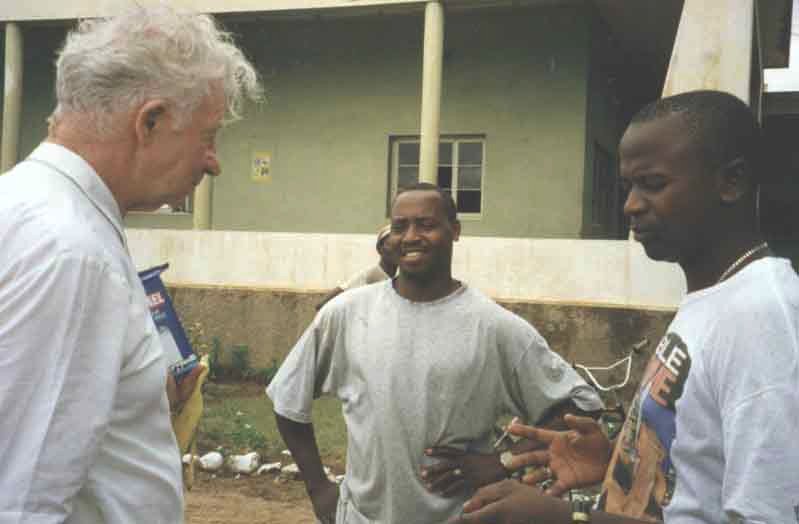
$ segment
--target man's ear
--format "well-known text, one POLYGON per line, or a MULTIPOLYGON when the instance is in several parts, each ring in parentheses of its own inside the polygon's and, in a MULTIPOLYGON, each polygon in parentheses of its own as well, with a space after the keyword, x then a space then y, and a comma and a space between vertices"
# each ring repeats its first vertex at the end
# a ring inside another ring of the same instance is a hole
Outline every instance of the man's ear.
POLYGON ((162 100, 150 100, 139 107, 135 114, 134 122, 136 137, 140 143, 146 143, 152 141, 156 131, 160 127, 166 125, 165 120, 167 111, 165 102, 162 100))
POLYGON ((720 179, 719 196, 723 204, 735 204, 754 191, 755 183, 753 179, 753 174, 747 162, 742 158, 737 158, 722 166, 719 172, 720 179))
POLYGON ((461 225, 460 221, 456 219, 453 223, 452 225, 453 233, 453 241, 458 241, 461 231, 461 225))

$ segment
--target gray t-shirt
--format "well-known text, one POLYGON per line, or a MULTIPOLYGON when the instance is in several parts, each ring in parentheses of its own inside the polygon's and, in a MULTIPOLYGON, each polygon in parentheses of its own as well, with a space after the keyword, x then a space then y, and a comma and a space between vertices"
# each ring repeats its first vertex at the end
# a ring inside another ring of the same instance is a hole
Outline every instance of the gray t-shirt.
POLYGON ((515 414, 528 421, 536 421, 553 405, 570 397, 584 410, 596 410, 602 405, 594 391, 555 353, 533 327, 476 290, 464 285, 447 297, 432 302, 414 303, 397 295, 390 280, 350 291, 327 303, 287 357, 267 391, 277 414, 300 423, 310 423, 312 399, 326 393, 341 399, 348 432, 347 469, 336 523, 357 524, 369 523, 424 524, 441 523, 458 514, 466 497, 444 498, 427 492, 419 476, 420 467, 434 463, 422 453, 430 446, 448 446, 490 453, 493 423, 503 414, 515 414))

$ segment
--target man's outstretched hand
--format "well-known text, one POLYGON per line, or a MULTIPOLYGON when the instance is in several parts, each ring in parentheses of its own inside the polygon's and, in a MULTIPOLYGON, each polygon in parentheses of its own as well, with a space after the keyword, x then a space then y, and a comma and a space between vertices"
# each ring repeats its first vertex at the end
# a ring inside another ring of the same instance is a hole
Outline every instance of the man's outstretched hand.
POLYGON ((448 524, 531 524, 532 522, 565 521, 562 515, 558 514, 556 507, 558 500, 544 495, 539 489, 513 480, 505 480, 479 489, 470 500, 465 503, 464 512, 461 516, 453 520, 448 524))
POLYGON ((570 430, 564 431, 555 431, 514 423, 509 428, 509 432, 545 446, 547 448, 514 455, 510 463, 512 470, 527 466, 542 466, 538 469, 522 477, 523 482, 533 485, 552 478, 555 482, 546 490, 546 495, 559 496, 570 489, 590 486, 599 483, 604 479, 611 452, 611 445, 598 422, 591 418, 572 415, 566 415, 563 419, 570 430))

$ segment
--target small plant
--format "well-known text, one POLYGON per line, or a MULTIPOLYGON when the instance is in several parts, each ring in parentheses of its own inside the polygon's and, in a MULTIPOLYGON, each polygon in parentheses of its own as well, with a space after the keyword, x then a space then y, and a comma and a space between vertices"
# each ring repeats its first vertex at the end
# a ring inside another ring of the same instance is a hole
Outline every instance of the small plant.
POLYGON ((205 449, 223 449, 225 454, 255 451, 263 452, 267 449, 269 442, 265 435, 251 419, 249 415, 242 410, 247 408, 239 401, 225 401, 223 405, 217 405, 208 409, 204 417, 201 428, 200 445, 205 449))
POLYGON ((237 345, 232 347, 231 352, 231 373, 235 378, 242 379, 246 378, 250 370, 249 348, 245 345, 237 345))
POLYGON ((205 337, 205 331, 201 322, 194 322, 192 323, 188 323, 184 326, 186 334, 193 351, 199 355, 203 355, 209 352, 209 345, 205 337))
POLYGON ((230 436, 233 444, 238 450, 243 452, 248 451, 256 451, 265 449, 267 445, 267 440, 263 433, 262 433, 244 420, 240 420, 244 417, 240 417, 230 436))
POLYGON ((256 369, 250 368, 245 377, 248 380, 252 380, 267 387, 276 374, 279 368, 277 360, 273 358, 271 366, 256 369))
POLYGON ((209 363, 209 379, 216 380, 222 377, 223 371, 220 360, 221 357, 222 347, 220 340, 215 336, 212 341, 211 350, 209 354, 208 365, 209 363))

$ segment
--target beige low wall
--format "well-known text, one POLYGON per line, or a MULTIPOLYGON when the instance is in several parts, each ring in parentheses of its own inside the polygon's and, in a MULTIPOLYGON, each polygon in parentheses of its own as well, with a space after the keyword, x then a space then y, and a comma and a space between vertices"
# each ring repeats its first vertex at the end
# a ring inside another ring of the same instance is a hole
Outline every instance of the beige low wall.
MULTIPOLYGON (((164 275, 183 323, 199 335, 207 350, 212 340, 218 337, 224 352, 237 345, 247 346, 252 366, 259 369, 281 361, 314 317, 316 304, 326 291, 358 270, 376 263, 373 236, 215 231, 127 230, 131 253, 139 269, 166 262, 172 265, 164 275)), ((527 239, 464 237, 455 246, 453 268, 455 276, 478 288, 533 324, 559 353, 568 360, 594 365, 605 365, 627 355, 632 344, 646 338, 651 342, 644 354, 637 356, 633 384, 637 381, 646 360, 667 326, 686 287, 682 275, 673 265, 653 263, 646 258, 637 244, 626 241, 527 239)))
MULTIPOLYGON (((287 353, 311 321, 315 312, 314 306, 321 297, 321 293, 286 290, 183 286, 171 286, 170 290, 176 307, 185 325, 202 330, 201 341, 209 345, 214 337, 218 338, 223 349, 223 359, 230 359, 229 349, 235 346, 247 346, 251 364, 254 368, 267 367, 275 360, 281 362, 287 353)), ((673 315, 671 311, 608 307, 571 305, 500 300, 500 304, 521 316, 537 328, 555 350, 571 362, 575 361, 590 365, 605 365, 628 354, 632 345, 645 337, 651 342, 641 354, 635 357, 633 379, 623 396, 628 400, 646 361, 673 315)), ((619 381, 623 375, 616 374, 609 378, 619 381)))
MULTIPOLYGON (((548 301, 569 304, 615 305, 642 308, 675 308, 684 293, 685 285, 683 275, 676 265, 649 261, 637 243, 629 241, 463 237, 454 245, 453 270, 455 277, 466 281, 493 298, 539 302, 548 301)), ((172 265, 163 277, 169 284, 284 289, 299 291, 316 291, 330 289, 356 272, 377 262, 372 235, 306 234, 228 231, 199 231, 148 229, 127 229, 130 250, 138 268, 143 268, 167 262, 172 265)))

